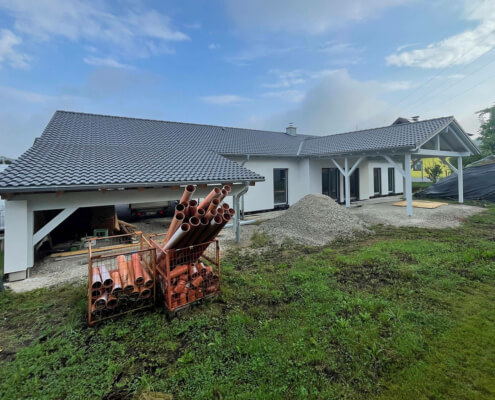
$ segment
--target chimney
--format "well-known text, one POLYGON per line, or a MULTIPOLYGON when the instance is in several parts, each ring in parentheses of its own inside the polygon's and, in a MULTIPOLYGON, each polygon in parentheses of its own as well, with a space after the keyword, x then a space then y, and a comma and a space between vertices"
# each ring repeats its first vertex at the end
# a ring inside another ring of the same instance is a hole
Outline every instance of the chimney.
POLYGON ((286 133, 291 136, 296 136, 296 128, 297 127, 293 126, 293 123, 289 123, 289 125, 286 129, 286 133))

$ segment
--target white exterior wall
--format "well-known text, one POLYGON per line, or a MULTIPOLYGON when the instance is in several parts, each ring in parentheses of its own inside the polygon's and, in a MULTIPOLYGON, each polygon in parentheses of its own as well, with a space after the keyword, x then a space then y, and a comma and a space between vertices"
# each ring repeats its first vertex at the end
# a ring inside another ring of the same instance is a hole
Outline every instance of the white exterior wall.
POLYGON ((17 201, 7 201, 5 205, 5 248, 4 273, 12 273, 22 271, 19 277, 22 279, 26 277, 25 269, 33 266, 34 258, 32 242, 33 228, 33 214, 29 209, 27 200, 19 200, 17 201))
MULTIPOLYGON (((309 193, 309 183, 307 178, 310 165, 308 159, 301 159, 293 157, 281 157, 277 158, 267 157, 259 157, 251 156, 249 160, 243 166, 265 177, 265 182, 257 182, 255 186, 251 186, 244 198, 244 212, 267 210, 274 209, 274 200, 273 169, 288 169, 288 204, 292 205, 305 195, 309 193)), ((228 158, 239 163, 246 161, 246 157, 230 157, 228 158)))
MULTIPOLYGON (((361 196, 365 199, 372 197, 383 195, 389 195, 388 180, 388 168, 392 167, 392 165, 385 161, 375 160, 370 160, 368 163, 368 169, 366 178, 369 184, 367 194, 366 192, 367 197, 361 196), (376 195, 375 196, 374 189, 374 168, 381 168, 381 193, 376 195)), ((399 171, 395 170, 395 193, 403 193, 403 178, 399 171)))
MULTIPOLYGON (((321 158, 310 159, 306 158, 276 157, 261 157, 251 156, 248 162, 245 157, 229 157, 230 159, 239 163, 245 162, 243 166, 265 177, 265 182, 257 182, 255 186, 250 188, 244 199, 244 211, 249 212, 274 209, 273 191, 273 170, 277 168, 288 168, 288 204, 292 205, 307 194, 322 193, 322 168, 336 168, 331 159, 321 158)), ((373 168, 381 168, 382 178, 382 195, 388 195, 388 168, 392 166, 387 161, 363 159, 358 166, 359 172, 359 200, 365 200, 375 196, 373 192, 373 168)), ((403 178, 396 169, 395 174, 395 193, 403 193, 403 178)), ((344 202, 344 178, 340 174, 340 202, 344 202)), ((359 157, 349 157, 349 168, 351 168, 359 157)), ((344 169, 344 158, 336 158, 337 163, 344 169)))

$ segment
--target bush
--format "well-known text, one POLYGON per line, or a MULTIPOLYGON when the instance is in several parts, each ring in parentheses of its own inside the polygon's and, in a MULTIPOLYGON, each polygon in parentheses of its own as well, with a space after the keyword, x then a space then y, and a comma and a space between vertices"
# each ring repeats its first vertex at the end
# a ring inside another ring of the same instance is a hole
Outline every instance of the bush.
POLYGON ((436 183, 439 179, 442 173, 442 168, 440 164, 436 163, 435 163, 431 166, 429 166, 425 167, 425 172, 427 176, 430 180, 431 182, 436 183))

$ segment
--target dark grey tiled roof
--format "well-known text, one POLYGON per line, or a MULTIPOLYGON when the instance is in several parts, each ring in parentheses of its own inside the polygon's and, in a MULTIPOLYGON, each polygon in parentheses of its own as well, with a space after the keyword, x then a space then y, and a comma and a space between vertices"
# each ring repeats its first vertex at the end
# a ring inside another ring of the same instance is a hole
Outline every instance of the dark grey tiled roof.
POLYGON ((75 187, 90 185, 108 186, 113 185, 124 187, 157 183, 168 184, 190 182, 221 182, 245 180, 264 180, 261 176, 228 159, 222 155, 316 156, 379 149, 397 149, 414 147, 452 121, 453 117, 441 118, 413 123, 322 137, 299 135, 291 136, 287 133, 215 126, 57 111, 35 144, 0 175, 0 188, 30 189, 34 188, 75 187))
POLYGON ((348 153, 361 152, 377 150, 395 150, 415 148, 453 121, 454 117, 444 117, 411 123, 407 123, 371 129, 321 137, 308 140, 304 143, 302 155, 314 155, 348 153))

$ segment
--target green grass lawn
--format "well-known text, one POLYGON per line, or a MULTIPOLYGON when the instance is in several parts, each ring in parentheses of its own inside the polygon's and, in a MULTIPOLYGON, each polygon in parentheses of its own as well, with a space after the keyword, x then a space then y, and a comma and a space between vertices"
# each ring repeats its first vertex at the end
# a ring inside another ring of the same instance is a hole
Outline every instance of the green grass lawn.
MULTIPOLYGON (((495 399, 495 208, 489 208, 484 214, 472 217, 460 228, 441 230, 377 227, 377 235, 348 242, 338 242, 326 248, 308 248, 287 244, 243 255, 240 251, 231 252, 223 261, 222 295, 216 300, 189 310, 168 323, 163 312, 146 312, 128 316, 90 329, 85 324, 85 287, 69 287, 14 295, 8 291, 0 296, 0 398, 114 399, 139 397, 143 392, 159 392, 173 395, 177 399, 233 398, 238 399, 326 399, 339 398, 362 399, 495 399)), ((258 246, 265 240, 260 235, 256 242, 258 246)))

